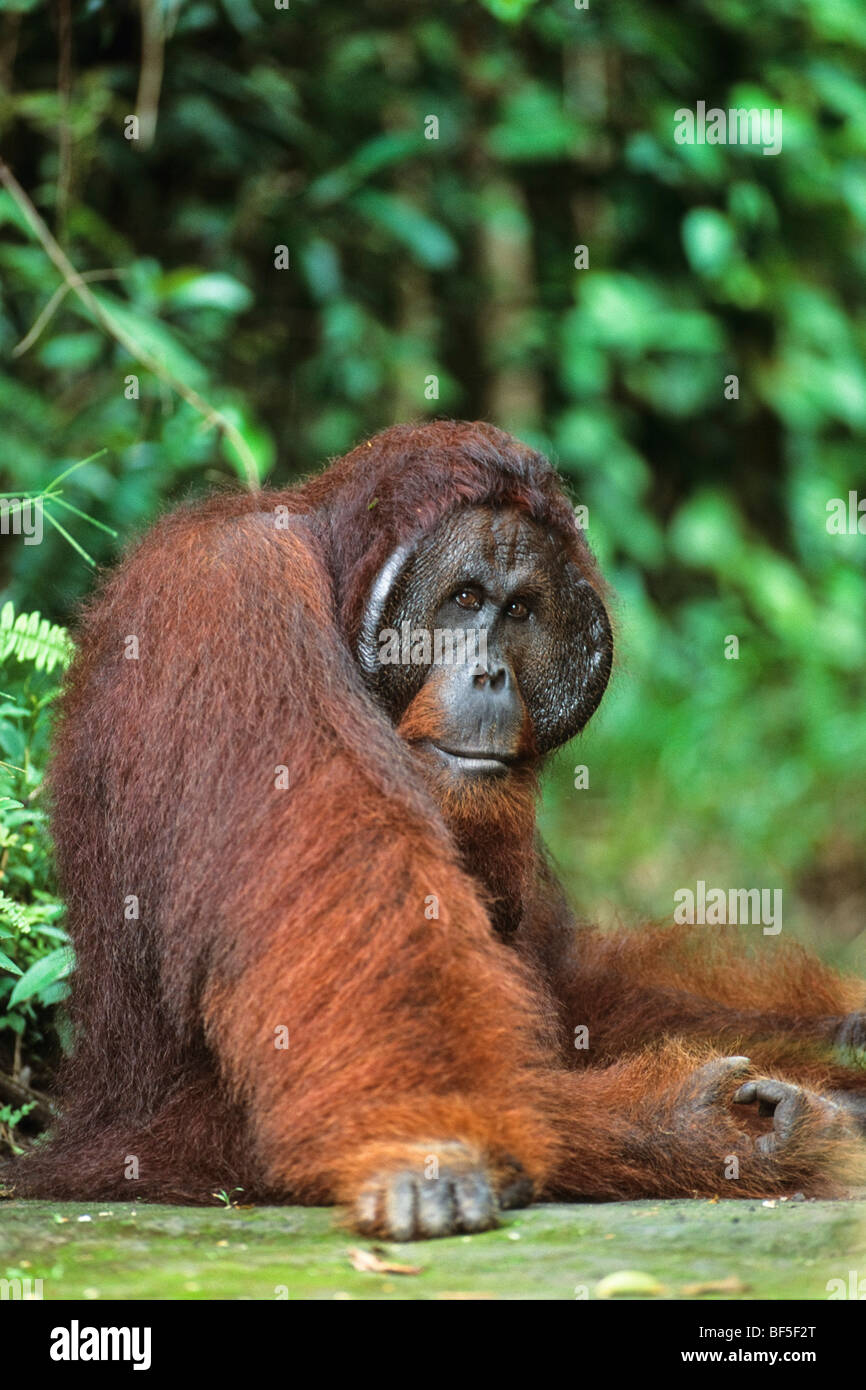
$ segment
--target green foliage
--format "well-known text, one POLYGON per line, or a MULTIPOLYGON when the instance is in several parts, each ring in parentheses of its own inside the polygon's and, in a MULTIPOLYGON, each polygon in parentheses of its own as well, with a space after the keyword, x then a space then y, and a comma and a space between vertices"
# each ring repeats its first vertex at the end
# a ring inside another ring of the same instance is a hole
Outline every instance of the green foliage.
POLYGON ((40 796, 50 725, 50 708, 58 690, 48 674, 56 667, 61 670, 71 657, 71 645, 64 629, 43 621, 38 613, 15 615, 10 602, 0 609, 0 794, 0 1046, 4 1035, 26 1035, 29 1046, 35 1047, 43 1036, 46 1023, 45 1008, 62 1000, 67 992, 66 978, 72 966, 72 956, 61 922, 64 908, 54 889, 50 844, 40 796))
POLYGON ((7 602, 0 609, 0 664, 12 655, 23 661, 31 661, 37 670, 51 672, 57 664, 66 665, 71 652, 71 645, 65 629, 45 619, 37 612, 15 616, 12 602, 7 602))

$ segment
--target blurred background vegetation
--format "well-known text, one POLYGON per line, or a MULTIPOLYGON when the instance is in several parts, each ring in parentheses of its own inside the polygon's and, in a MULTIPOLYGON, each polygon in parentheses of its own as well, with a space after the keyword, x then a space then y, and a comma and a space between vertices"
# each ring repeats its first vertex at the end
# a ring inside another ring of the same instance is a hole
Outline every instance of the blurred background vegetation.
MULTIPOLYGON (((866 870, 866 536, 827 534, 826 501, 865 486, 866 8, 848 0, 623 0, 576 10, 572 0, 293 1, 283 10, 271 0, 0 0, 0 152, 43 223, 37 223, 9 177, 0 196, 0 491, 37 493, 77 462, 51 515, 98 564, 110 563, 133 535, 176 499, 257 475, 282 485, 392 421, 438 415, 492 419, 550 453, 589 512, 589 537, 614 588, 620 661, 609 695, 586 735, 558 758, 545 795, 544 829, 581 914, 604 921, 670 915, 676 887, 710 884, 784 889, 785 931, 815 937, 824 952, 862 971, 866 870), (783 108, 785 144, 778 158, 734 146, 674 144, 673 111, 697 103, 783 108), (85 277, 85 302, 64 284, 63 256, 85 277), (574 788, 575 765, 589 766, 589 788, 574 788), (740 638, 739 661, 723 656, 728 635, 740 638), (724 398, 728 375, 739 377, 739 399, 724 398), (575 246, 588 247, 588 268, 575 269, 575 246), (288 248, 289 269, 275 268, 275 247, 288 248)), ((82 555, 49 523, 42 546, 0 540, 0 759, 0 1070, 43 1084, 55 1042, 51 1013, 69 968, 39 789, 64 641, 51 624, 66 624, 95 577, 82 555)), ((16 1120, 11 1092, 0 1123, 16 1120)))

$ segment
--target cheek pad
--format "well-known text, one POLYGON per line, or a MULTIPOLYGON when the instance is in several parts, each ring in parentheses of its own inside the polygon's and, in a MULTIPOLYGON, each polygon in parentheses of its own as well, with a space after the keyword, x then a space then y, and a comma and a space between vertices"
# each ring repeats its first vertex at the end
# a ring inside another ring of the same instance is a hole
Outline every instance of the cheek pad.
POLYGON ((594 588, 570 565, 567 580, 558 596, 559 616, 550 626, 543 641, 523 667, 520 674, 521 689, 533 721, 537 749, 540 754, 548 753, 565 743, 584 727, 600 702, 609 680, 613 651, 612 631, 604 604, 594 588))
POLYGON ((429 670, 427 665, 403 659, 411 656, 411 643, 407 652, 403 639, 403 623, 408 622, 411 630, 429 628, 430 617, 417 602, 416 558, 408 546, 394 555, 380 577, 383 589, 381 595, 376 595, 375 586, 363 623, 358 645, 358 659, 367 688, 393 721, 397 722, 422 686, 429 670), (391 640, 389 649, 397 648, 397 661, 382 662, 380 655, 384 649, 380 636, 385 632, 396 633, 396 644, 391 640), (416 600, 413 604, 408 597, 414 593, 416 600))

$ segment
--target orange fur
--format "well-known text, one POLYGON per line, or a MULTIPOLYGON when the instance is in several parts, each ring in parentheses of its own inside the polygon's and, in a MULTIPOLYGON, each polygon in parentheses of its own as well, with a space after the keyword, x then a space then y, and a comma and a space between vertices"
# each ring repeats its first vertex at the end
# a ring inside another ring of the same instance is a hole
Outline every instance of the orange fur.
POLYGON ((426 778, 404 737, 429 736, 432 711, 420 700, 398 733, 366 693, 352 652, 364 601, 379 567, 400 542, 426 534, 447 511, 467 505, 520 506, 550 529, 595 585, 604 587, 547 461, 488 426, 442 423, 394 428, 297 490, 217 498, 165 517, 105 584, 83 619, 50 774, 58 858, 79 960, 72 1003, 77 1045, 63 1078, 64 1117, 53 1139, 11 1170, 20 1195, 208 1201, 215 1186, 242 1185, 247 1198, 352 1203, 376 1175, 419 1164, 429 1153, 481 1168, 501 1194, 522 1173, 540 1196, 591 1197, 833 1190, 861 1171, 862 1147, 819 1106, 805 1113, 783 1155, 758 1157, 731 1078, 696 1089, 695 1070, 711 1058, 740 1050, 811 1085, 866 1090, 863 1073, 833 1057, 833 1029, 864 992, 793 950, 755 966, 718 947, 706 929, 616 936, 578 933, 534 838, 534 769, 469 795, 426 778), (589 1051, 574 1050, 575 1026, 589 1027, 589 1051), (725 1180, 726 1156, 739 1155, 740 1179, 725 1180), (139 660, 124 658, 127 636, 139 638, 139 660), (136 1181, 125 1176, 130 1154, 139 1161, 136 1181), (131 894, 140 905, 133 920, 123 910, 131 894))

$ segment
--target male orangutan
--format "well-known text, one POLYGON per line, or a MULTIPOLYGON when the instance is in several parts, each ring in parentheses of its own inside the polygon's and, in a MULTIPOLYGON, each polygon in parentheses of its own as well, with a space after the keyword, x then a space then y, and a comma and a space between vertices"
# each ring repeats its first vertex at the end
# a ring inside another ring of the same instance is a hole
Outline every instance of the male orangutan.
POLYGON ((78 961, 73 997, 76 1044, 63 1081, 64 1116, 52 1140, 11 1167, 16 1196, 209 1202, 216 1188, 243 1188, 244 1200, 348 1204, 354 1224, 366 1233, 405 1239, 490 1227, 499 1209, 545 1199, 833 1193, 862 1175, 866 1071, 858 1069, 864 988, 773 942, 773 962, 738 960, 700 927, 611 936, 576 929, 534 834, 537 781, 545 756, 581 730, 599 703, 611 670, 612 640, 600 576, 553 469, 542 456, 489 425, 444 422, 388 429, 294 490, 217 497, 169 514, 139 543, 84 614, 50 774, 56 844, 78 961), (441 633, 469 644, 460 661, 432 643, 441 633), (579 1028, 588 1028, 589 1048, 574 1047, 579 1028))

